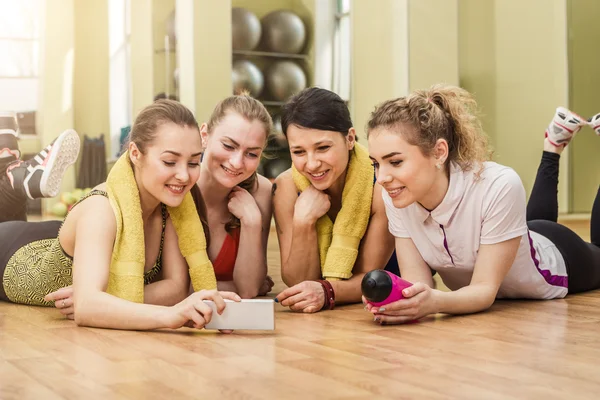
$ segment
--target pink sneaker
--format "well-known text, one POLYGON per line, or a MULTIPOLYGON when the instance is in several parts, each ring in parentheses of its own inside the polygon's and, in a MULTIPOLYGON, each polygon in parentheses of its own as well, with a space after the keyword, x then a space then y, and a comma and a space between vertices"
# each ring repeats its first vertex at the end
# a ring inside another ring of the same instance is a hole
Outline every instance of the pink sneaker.
POLYGON ((554 116, 545 133, 545 137, 555 146, 566 146, 577 132, 581 129, 581 127, 587 124, 585 119, 563 107, 558 107, 554 116))

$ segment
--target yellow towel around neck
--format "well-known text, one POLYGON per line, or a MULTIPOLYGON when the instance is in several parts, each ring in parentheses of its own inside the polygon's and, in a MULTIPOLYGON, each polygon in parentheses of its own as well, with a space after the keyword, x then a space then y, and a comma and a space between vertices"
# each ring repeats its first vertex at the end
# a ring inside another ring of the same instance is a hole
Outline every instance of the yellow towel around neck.
MULTIPOLYGON (((370 219, 374 179, 373 167, 365 147, 356 142, 351 154, 342 195, 342 206, 337 216, 334 224, 327 214, 318 219, 316 226, 322 276, 329 280, 347 279, 352 276, 352 272, 358 253, 360 242, 366 231, 370 219)), ((292 165, 292 176, 297 189, 302 192, 310 185, 310 181, 302 175, 292 165)))
MULTIPOLYGON (((120 298, 139 303, 144 303, 144 280, 145 252, 144 231, 139 191, 137 185, 129 158, 129 152, 125 152, 114 165, 107 178, 107 193, 116 218, 117 226, 117 231, 110 268, 107 292, 120 298)), ((169 214, 178 236, 179 247, 189 266, 189 272, 194 290, 209 289, 216 289, 217 285, 213 268, 206 251, 206 241, 201 223, 194 204, 191 194, 187 193, 181 205, 177 207, 167 207, 169 214)))

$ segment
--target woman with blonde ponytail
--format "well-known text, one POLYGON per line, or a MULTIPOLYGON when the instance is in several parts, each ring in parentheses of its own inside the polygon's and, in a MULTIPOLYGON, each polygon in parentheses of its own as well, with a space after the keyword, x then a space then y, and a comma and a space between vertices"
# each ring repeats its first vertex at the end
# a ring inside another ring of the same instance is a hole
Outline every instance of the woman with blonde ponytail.
POLYGON ((404 323, 435 313, 462 314, 480 312, 490 307, 497 298, 522 298, 545 299, 564 298, 567 294, 600 288, 600 200, 596 200, 592 217, 592 243, 586 243, 569 229, 556 223, 557 208, 558 161, 551 165, 548 153, 563 147, 586 121, 560 108, 546 133, 545 151, 528 206, 524 188, 518 175, 510 168, 487 160, 490 152, 476 112, 478 106, 470 93, 458 87, 436 85, 427 90, 416 91, 405 97, 387 101, 376 107, 368 123, 369 154, 375 166, 378 182, 383 188, 382 194, 389 222, 389 230, 394 235, 401 276, 414 284, 403 290, 404 299, 381 307, 366 306, 380 324, 404 323), (433 289, 430 268, 436 271, 451 291, 445 292, 433 289), (553 146, 550 141, 554 136, 558 138, 553 146))

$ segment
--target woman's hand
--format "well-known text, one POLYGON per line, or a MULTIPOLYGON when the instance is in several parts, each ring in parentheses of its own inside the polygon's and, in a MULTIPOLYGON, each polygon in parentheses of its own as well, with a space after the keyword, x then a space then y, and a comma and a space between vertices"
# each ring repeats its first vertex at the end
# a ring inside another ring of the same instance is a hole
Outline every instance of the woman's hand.
POLYGON ((301 221, 308 221, 314 223, 322 216, 328 212, 331 206, 330 199, 328 195, 312 186, 310 186, 299 195, 294 208, 294 219, 297 219, 301 221))
POLYGON ((260 289, 258 294, 259 296, 263 296, 269 293, 273 287, 274 283, 271 277, 267 275, 260 289))
POLYGON ((262 220, 262 215, 254 197, 246 190, 236 186, 232 190, 229 195, 228 210, 244 224, 253 224, 257 226, 261 226, 262 220))
POLYGON ((60 289, 51 293, 47 294, 44 298, 45 301, 55 303, 55 307, 59 310, 61 314, 65 315, 67 319, 74 320, 73 286, 71 285, 60 289))
POLYGON ((184 326, 201 329, 211 321, 213 310, 204 300, 210 300, 215 303, 218 314, 222 314, 226 306, 224 299, 227 299, 240 302, 241 298, 233 292, 219 292, 215 290, 202 290, 192 294, 178 304, 168 308, 165 317, 165 326, 172 329, 176 329, 184 326))
POLYGON ((378 308, 367 303, 363 296, 363 301, 366 305, 366 309, 374 315, 374 321, 383 324, 399 324, 417 320, 428 315, 438 313, 437 296, 438 291, 422 283, 418 282, 413 285, 403 290, 402 293, 405 298, 378 308))
POLYGON ((285 290, 278 295, 275 300, 284 306, 289 307, 292 311, 308 313, 314 313, 319 311, 322 309, 325 302, 325 294, 322 284, 316 281, 304 281, 285 290))

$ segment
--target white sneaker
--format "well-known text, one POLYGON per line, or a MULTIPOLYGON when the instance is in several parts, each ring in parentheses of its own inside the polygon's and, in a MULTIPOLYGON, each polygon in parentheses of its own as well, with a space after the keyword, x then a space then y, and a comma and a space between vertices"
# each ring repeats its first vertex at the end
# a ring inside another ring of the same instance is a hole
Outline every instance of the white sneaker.
POLYGON ((6 172, 12 185, 15 190, 20 190, 31 199, 49 197, 53 197, 58 194, 64 173, 68 167, 76 162, 80 148, 80 140, 78 135, 74 130, 70 129, 64 132, 49 145, 30 160, 26 161, 17 161, 8 166, 6 172))
POLYGON ((596 134, 600 136, 600 113, 599 113, 589 118, 588 123, 590 127, 594 130, 596 134))
POLYGON ((554 116, 545 133, 546 138, 555 146, 566 146, 577 132, 581 129, 582 126, 587 125, 587 121, 578 115, 563 107, 558 107, 554 116))

